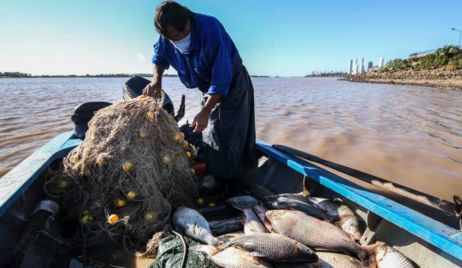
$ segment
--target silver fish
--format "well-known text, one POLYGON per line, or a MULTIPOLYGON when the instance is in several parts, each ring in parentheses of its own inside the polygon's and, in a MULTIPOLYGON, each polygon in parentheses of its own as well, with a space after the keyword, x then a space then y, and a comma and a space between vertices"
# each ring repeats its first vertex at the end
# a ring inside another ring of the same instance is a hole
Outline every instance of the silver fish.
POLYGON ((362 263, 361 261, 348 255, 338 253, 330 252, 316 252, 319 258, 318 262, 312 265, 313 268, 330 268, 334 267, 351 268, 361 268, 365 267, 362 263))
POLYGON ((377 242, 377 247, 375 250, 375 259, 377 267, 380 268, 394 267, 395 268, 411 268, 415 267, 412 261, 408 259, 408 258, 398 251, 389 246, 382 242, 377 242))
POLYGON ((317 206, 321 209, 328 215, 334 219, 336 224, 356 241, 361 238, 361 233, 359 230, 359 223, 357 218, 354 212, 346 205, 340 202, 334 201, 324 198, 308 196, 305 198, 317 206))
POLYGON ((227 246, 233 246, 245 249, 245 250, 249 251, 252 256, 265 258, 266 259, 277 262, 306 262, 310 263, 318 261, 317 255, 309 248, 301 243, 282 235, 273 233, 270 234, 266 233, 259 233, 261 234, 246 235, 235 238, 231 240, 227 244, 227 246))
POLYGON ((336 226, 332 224, 307 215, 304 213, 299 211, 285 210, 270 210, 266 212, 266 218, 271 224, 273 231, 293 239, 313 248, 324 249, 340 252, 350 253, 356 255, 362 260, 366 257, 367 251, 354 242, 346 233, 336 226))
POLYGON ((244 230, 244 234, 248 235, 256 233, 267 233, 268 231, 255 213, 252 208, 258 204, 258 201, 254 198, 250 196, 237 196, 226 200, 226 204, 227 203, 240 210, 244 213, 245 217, 244 230))
POLYGON ((248 252, 238 248, 233 247, 229 247, 222 250, 216 248, 212 246, 206 245, 198 245, 190 247, 190 250, 202 252, 206 253, 215 264, 221 267, 234 268, 248 267, 251 268, 258 268, 271 267, 271 265, 265 261, 253 256, 248 252))
POLYGON ((200 241, 210 245, 215 245, 218 243, 218 239, 213 236, 210 229, 209 225, 207 221, 200 213, 195 210, 185 207, 179 207, 173 215, 172 219, 176 230, 189 236, 200 241))
POLYGON ((310 202, 306 202, 301 198, 290 197, 286 195, 285 196, 277 195, 273 195, 275 196, 270 196, 265 199, 265 205, 270 208, 275 209, 281 209, 296 210, 301 211, 311 216, 324 220, 332 221, 334 219, 322 211, 322 210, 310 202))

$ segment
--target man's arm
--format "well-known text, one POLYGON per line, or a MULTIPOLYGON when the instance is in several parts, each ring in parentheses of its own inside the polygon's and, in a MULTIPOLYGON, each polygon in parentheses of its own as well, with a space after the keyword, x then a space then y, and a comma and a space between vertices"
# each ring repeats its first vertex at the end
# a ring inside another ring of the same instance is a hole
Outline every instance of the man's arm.
POLYGON ((165 68, 160 65, 154 63, 153 68, 153 78, 151 83, 146 86, 143 90, 143 95, 147 96, 151 96, 156 98, 160 98, 160 94, 162 87, 162 78, 165 68))
POLYGON ((197 132, 201 132, 207 127, 208 123, 209 116, 211 112, 216 105, 220 100, 222 96, 218 94, 214 94, 209 97, 208 97, 207 101, 203 108, 202 109, 194 118, 191 124, 191 126, 194 130, 192 131, 197 132))

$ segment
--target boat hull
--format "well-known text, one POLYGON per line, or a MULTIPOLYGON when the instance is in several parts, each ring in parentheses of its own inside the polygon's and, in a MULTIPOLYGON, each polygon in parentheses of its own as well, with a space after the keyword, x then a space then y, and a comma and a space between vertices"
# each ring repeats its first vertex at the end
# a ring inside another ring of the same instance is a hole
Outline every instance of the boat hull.
MULTIPOLYGON (((296 192, 304 188, 304 178, 316 195, 332 198, 338 197, 345 201, 358 215, 362 224, 362 228, 365 233, 362 238, 362 242, 367 244, 375 240, 383 241, 402 252, 417 264, 423 267, 462 267, 462 235, 459 231, 447 226, 375 192, 370 191, 304 160, 289 155, 263 142, 258 142, 257 147, 261 156, 259 167, 245 178, 247 183, 256 183, 268 186, 275 193, 296 192)), ((7 254, 9 249, 20 239, 22 233, 27 226, 30 215, 34 212, 34 206, 41 200, 46 198, 41 189, 41 176, 51 164, 58 162, 82 141, 71 132, 66 132, 57 136, 30 156, 0 179, 0 239, 6 243, 0 243, 0 253, 7 254)))

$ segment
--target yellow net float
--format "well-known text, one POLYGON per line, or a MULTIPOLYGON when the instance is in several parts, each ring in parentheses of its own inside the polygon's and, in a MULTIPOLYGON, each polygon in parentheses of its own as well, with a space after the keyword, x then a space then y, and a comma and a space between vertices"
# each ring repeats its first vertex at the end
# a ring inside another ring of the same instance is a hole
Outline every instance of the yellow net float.
POLYGON ((119 216, 116 214, 111 214, 107 219, 107 223, 111 225, 113 225, 119 222, 119 216))
POLYGON ((127 194, 127 199, 131 200, 135 200, 136 196, 137 198, 137 193, 133 191, 129 191, 127 194))
POLYGON ((87 224, 92 221, 92 216, 88 214, 84 214, 86 215, 82 216, 81 221, 82 224, 87 224))
POLYGON ((185 140, 184 139, 181 143, 182 148, 186 149, 189 145, 189 143, 185 140))
POLYGON ((122 168, 125 172, 130 172, 133 168, 133 163, 129 161, 127 161, 123 163, 122 168))
POLYGON ((70 182, 66 179, 62 178, 64 179, 59 180, 58 184, 58 188, 63 189, 63 190, 67 188, 69 186, 70 182))
POLYGON ((199 205, 203 205, 204 203, 204 199, 202 198, 198 198, 196 201, 197 204, 199 205))
POLYGON ((167 165, 171 163, 172 160, 171 157, 167 154, 162 157, 162 162, 167 165))
POLYGON ((148 138, 149 136, 149 131, 145 129, 141 129, 140 134, 140 138, 143 139, 148 138))
POLYGON ((126 203, 125 199, 124 199, 121 198, 117 199, 115 203, 117 207, 123 207, 127 204, 126 203))
POLYGON ((182 135, 181 137, 180 133, 175 133, 174 136, 174 140, 176 141, 180 141, 182 139, 182 135))
POLYGON ((155 218, 155 217, 154 213, 150 212, 149 212, 145 214, 144 219, 146 222, 152 222, 155 218))

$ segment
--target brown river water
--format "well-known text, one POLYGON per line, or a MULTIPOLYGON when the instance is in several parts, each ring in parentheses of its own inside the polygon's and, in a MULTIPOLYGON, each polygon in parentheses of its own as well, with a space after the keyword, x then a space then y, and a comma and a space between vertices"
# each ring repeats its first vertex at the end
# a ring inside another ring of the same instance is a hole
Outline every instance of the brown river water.
MULTIPOLYGON (((328 78, 253 78, 255 91, 257 138, 272 143, 285 144, 321 157, 410 187, 450 201, 454 194, 462 195, 462 91, 455 91, 424 87, 354 83, 328 78)), ((72 129, 70 118, 74 107, 85 101, 113 101, 121 99, 123 84, 128 78, 31 78, 27 79, 0 79, 0 176, 6 174, 9 170, 58 133, 72 129)), ((176 78, 164 78, 164 88, 177 106, 182 94, 186 94, 186 118, 192 118, 199 109, 201 95, 198 90, 185 89, 176 78)))

